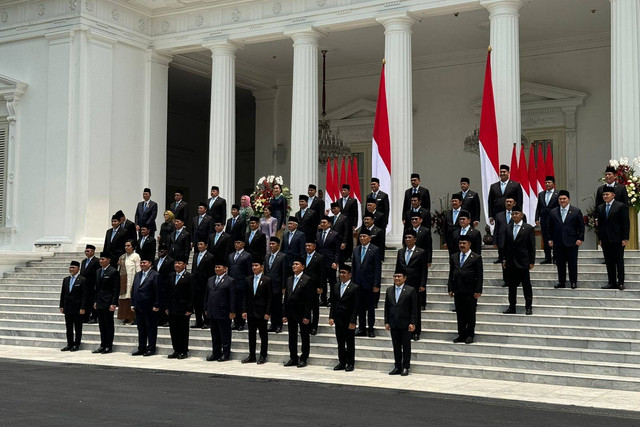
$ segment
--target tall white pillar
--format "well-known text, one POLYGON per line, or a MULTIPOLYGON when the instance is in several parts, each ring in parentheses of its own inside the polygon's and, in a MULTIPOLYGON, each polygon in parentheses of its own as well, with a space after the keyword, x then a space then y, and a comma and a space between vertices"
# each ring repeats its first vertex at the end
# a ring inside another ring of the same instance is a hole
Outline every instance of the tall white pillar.
POLYGON ((276 111, 276 103, 277 89, 260 89, 252 91, 255 98, 256 111, 255 128, 255 170, 254 182, 260 177, 272 174, 276 174, 275 163, 276 111))
POLYGON ((210 125, 208 186, 217 185, 220 189, 220 195, 228 200, 227 208, 236 203, 235 188, 235 160, 236 156, 235 125, 235 53, 239 46, 231 41, 225 40, 204 45, 212 51, 212 79, 210 125))
POLYGON ((518 144, 516 149, 520 150, 521 132, 520 87, 519 54, 519 10, 522 5, 522 0, 485 0, 480 2, 490 13, 490 44, 492 48, 491 58, 492 74, 499 146, 500 163, 509 164, 514 143, 518 144))
POLYGON ((639 28, 640 14, 640 3, 636 0, 610 0, 611 6, 611 150, 612 158, 626 157, 633 158, 640 152, 640 32, 639 28))
POLYGON ((291 122, 290 179, 290 188, 294 203, 299 194, 306 194, 309 183, 316 183, 318 179, 318 122, 319 118, 318 77, 318 41, 322 34, 310 27, 305 29, 287 33, 293 40, 294 57, 293 63, 292 112, 291 122))
POLYGON ((390 135, 392 147, 391 160, 391 170, 392 188, 390 205, 393 210, 393 218, 391 230, 387 237, 387 245, 393 247, 401 247, 403 226, 400 220, 404 196, 404 192, 409 185, 410 175, 413 171, 413 121, 412 98, 412 72, 411 27, 416 21, 413 17, 407 14, 401 14, 377 19, 385 27, 385 76, 388 110, 390 135))

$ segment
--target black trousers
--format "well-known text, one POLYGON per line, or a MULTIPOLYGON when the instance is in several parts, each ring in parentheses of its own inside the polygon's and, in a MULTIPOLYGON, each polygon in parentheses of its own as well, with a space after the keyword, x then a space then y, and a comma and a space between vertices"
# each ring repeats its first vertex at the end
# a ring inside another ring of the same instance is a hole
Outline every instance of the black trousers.
MULTIPOLYGON (((416 323, 414 332, 410 334, 415 334, 420 335, 421 333, 421 311, 419 306, 416 315, 416 323)), ((420 296, 421 292, 419 291, 419 287, 414 287, 415 291, 418 296, 418 300, 420 300, 420 296)), ((424 293, 426 294, 426 290, 424 293)))
POLYGON ((313 298, 312 314, 312 318, 310 323, 310 327, 311 329, 315 329, 317 330, 319 322, 319 306, 320 300, 319 302, 320 295, 315 294, 313 298))
POLYGON ((136 309, 136 319, 138 334, 138 351, 156 351, 156 346, 158 327, 158 312, 142 312, 136 309))
POLYGON ((109 308, 105 308, 101 309, 97 309, 97 315, 100 333, 101 341, 100 347, 110 348, 113 346, 114 334, 114 311, 110 311, 109 308))
POLYGON ((578 246, 554 246, 554 251, 556 258, 556 263, 558 274, 558 280, 560 284, 566 284, 566 275, 567 263, 568 265, 570 283, 577 283, 577 272, 578 250, 578 246))
POLYGON ((189 328, 190 316, 186 316, 183 314, 169 314, 169 322, 170 334, 173 348, 176 353, 185 354, 188 352, 189 328))
MULTIPOLYGON (((427 302, 427 298, 426 285, 425 287, 425 291, 423 292, 418 292, 418 295, 419 309, 422 307, 426 307, 427 302)), ((428 278, 429 270, 427 267, 426 273, 426 277, 425 284, 428 282, 428 278)))
POLYGON ((271 309, 271 328, 278 328, 283 326, 282 320, 283 314, 282 315, 283 306, 282 304, 283 296, 281 292, 272 294, 271 309))
POLYGON ((354 365, 355 361, 355 329, 349 329, 349 324, 335 323, 335 331, 338 348, 338 358, 340 363, 348 365, 354 365))
MULTIPOLYGON (((551 261, 556 259, 555 258, 553 248, 549 246, 548 241, 548 239, 542 238, 545 257, 545 260, 551 261)), ((542 218, 540 220, 540 224, 541 230, 545 230, 547 227, 548 222, 542 218)))
POLYGON ((263 318, 252 317, 248 316, 247 318, 249 341, 249 355, 255 358, 256 350, 256 332, 259 331, 260 341, 261 341, 260 352, 260 357, 267 358, 268 348, 268 344, 267 321, 263 318))
POLYGON ((230 357, 230 353, 232 333, 231 328, 231 319, 227 318, 221 319, 209 319, 212 342, 212 354, 214 358, 219 358, 222 356, 230 357))
POLYGON ((411 332, 409 332, 408 328, 391 328, 390 331, 393 345, 394 355, 395 367, 399 369, 410 369, 411 349, 411 332))
POLYGON ((337 282, 336 270, 329 267, 327 270, 327 276, 325 281, 323 284, 323 292, 321 296, 321 302, 326 305, 327 302, 331 300, 330 294, 333 290, 334 286, 337 282), (328 281, 328 286, 326 285, 328 281))
POLYGON ((359 290, 360 288, 359 308, 358 306, 359 314, 359 329, 364 330, 368 327, 371 330, 373 330, 375 323, 375 294, 372 289, 366 289, 360 285, 359 290))
POLYGON ((460 295, 456 294, 454 297, 456 311, 458 330, 458 334, 460 338, 465 339, 468 337, 475 337, 475 332, 476 316, 477 300, 473 294, 465 295, 460 295))
POLYGON ((624 278, 625 274, 624 265, 624 246, 622 246, 621 242, 617 243, 601 242, 601 244, 606 265, 608 277, 608 283, 612 285, 618 285, 616 286, 624 285, 624 278))
POLYGON ((73 310, 72 309, 70 313, 64 312, 66 329, 67 345, 70 346, 79 346, 81 342, 82 332, 82 328, 84 316, 79 314, 79 309, 77 310, 73 310), (75 330, 75 340, 74 337, 74 328, 75 330))
POLYGON ((310 324, 305 325, 302 321, 302 318, 298 319, 294 318, 288 318, 289 347, 290 357, 293 361, 297 361, 301 360, 305 361, 308 359, 310 351, 310 324), (300 330, 301 342, 301 353, 299 359, 297 354, 298 334, 298 329, 300 330))
POLYGON ((532 308, 532 287, 530 279, 530 269, 510 268, 506 268, 505 272, 507 276, 507 283, 509 287, 509 304, 510 308, 515 308, 517 299, 517 289, 518 285, 522 285, 525 301, 525 308, 532 308))
POLYGON ((241 314, 243 309, 244 287, 244 281, 236 281, 235 285, 235 290, 231 290, 236 292, 235 295, 236 306, 231 308, 232 310, 235 309, 235 313, 236 315, 232 323, 237 327, 245 327, 246 321, 242 318, 241 314))
POLYGON ((197 326, 201 326, 209 320, 204 317, 204 296, 206 287, 206 283, 196 282, 198 283, 194 283, 193 290, 193 304, 194 308, 195 320, 197 326))
MULTIPOLYGON (((97 310, 93 308, 93 303, 91 303, 85 312, 83 319, 86 322, 92 319, 97 319, 97 310)), ((86 301, 91 301, 91 302, 95 300, 95 284, 86 287, 87 290, 86 301)))

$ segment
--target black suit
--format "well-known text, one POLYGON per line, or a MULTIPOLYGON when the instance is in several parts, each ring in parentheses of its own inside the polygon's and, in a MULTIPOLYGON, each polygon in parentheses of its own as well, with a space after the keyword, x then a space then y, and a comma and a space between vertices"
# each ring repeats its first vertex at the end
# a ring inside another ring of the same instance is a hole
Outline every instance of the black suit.
POLYGON ((190 254, 191 250, 191 245, 192 241, 191 236, 186 227, 183 227, 178 236, 178 230, 174 231, 170 236, 169 247, 169 253, 174 259, 178 256, 182 256, 188 258, 190 254))
POLYGON ((457 193, 462 199, 461 209, 469 212, 470 214, 472 223, 480 220, 480 197, 477 192, 468 189, 466 193, 463 198, 462 190, 457 193))
POLYGON ((200 241, 208 242, 208 239, 211 234, 215 232, 214 227, 214 222, 211 216, 205 214, 200 221, 200 215, 193 217, 191 230, 192 230, 193 239, 194 251, 198 252, 197 246, 197 242, 200 241))
POLYGON ((245 241, 246 225, 245 221, 239 214, 238 216, 230 218, 227 221, 225 229, 225 233, 229 234, 231 236, 232 242, 239 241, 237 240, 245 241), (233 223, 235 218, 235 224, 233 223))
POLYGON ((268 346, 267 321, 265 315, 271 316, 272 287, 270 278, 264 274, 260 275, 256 291, 254 293, 254 281, 255 275, 249 276, 245 279, 245 289, 242 313, 246 313, 247 318, 249 341, 249 357, 255 357, 256 349, 256 332, 258 329, 261 341, 260 358, 267 358, 268 346))
POLYGON ((169 210, 174 213, 174 217, 178 217, 183 218, 186 222, 190 216, 189 213, 189 207, 188 203, 183 200, 179 202, 172 202, 169 206, 167 210, 169 210))
POLYGON ((339 234, 333 230, 327 229, 326 238, 323 230, 319 231, 316 236, 316 251, 323 256, 325 273, 325 276, 327 280, 323 281, 323 292, 321 298, 323 304, 327 303, 329 296, 328 291, 330 288, 333 293, 333 288, 336 282, 336 270, 332 266, 334 263, 338 265, 340 264, 341 254, 340 247, 342 242, 339 234), (329 287, 327 287, 327 281, 328 279, 329 287))
POLYGON ((150 234, 144 239, 143 243, 142 238, 138 241, 136 247, 136 253, 138 253, 142 259, 154 259, 156 254, 156 241, 150 234))
POLYGON ((357 200, 353 197, 348 197, 348 200, 343 197, 338 199, 341 209, 341 213, 347 217, 349 221, 350 232, 357 226, 358 220, 358 204, 357 200))
MULTIPOLYGON (((482 236, 480 232, 469 225, 468 231, 467 229, 466 234, 470 237, 471 241, 471 251, 481 255, 482 245, 482 236)), ((459 252, 459 243, 462 229, 458 229, 453 232, 452 241, 453 248, 450 248, 449 251, 450 255, 459 252)))
POLYGON ((72 290, 69 289, 70 285, 71 275, 63 279, 59 306, 63 311, 65 319, 67 346, 79 346, 81 342, 82 332, 82 325, 84 316, 80 314, 80 309, 87 309, 87 280, 78 273, 74 279, 72 290), (74 336, 74 328, 75 330, 75 339, 74 336))
POLYGON ((415 288, 406 285, 406 282, 403 286, 398 299, 396 301, 396 285, 387 287, 385 302, 384 313, 384 324, 390 326, 391 335, 393 346, 395 367, 398 369, 409 369, 411 356, 411 333, 409 330, 409 325, 415 325, 417 331, 420 320, 419 318, 418 299, 415 288))
MULTIPOLYGON (((399 248, 396 263, 396 269, 404 270, 407 278, 405 285, 415 288, 416 294, 420 303, 424 300, 426 305, 426 286, 428 268, 427 263, 427 252, 415 245, 408 264, 406 261, 408 247, 399 248), (425 297, 423 298, 418 294, 425 292, 425 297), (420 290, 421 286, 425 288, 424 292, 420 290)), ((414 333, 419 336, 421 332, 421 313, 418 309, 416 327, 414 333)))
POLYGON ((114 311, 110 311, 110 306, 117 306, 120 290, 120 276, 117 270, 109 265, 106 269, 99 268, 96 272, 96 289, 94 302, 96 306, 101 339, 100 347, 111 348, 113 344, 114 334, 114 311))
POLYGON ((158 314, 158 324, 162 326, 168 326, 169 318, 165 311, 167 298, 169 291, 168 283, 170 274, 174 272, 174 259, 166 255, 164 259, 158 258, 154 260, 152 268, 160 274, 161 280, 160 288, 162 305, 160 312, 158 314))
POLYGON ((275 255, 272 263, 271 260, 271 254, 266 255, 264 261, 264 275, 270 278, 272 289, 271 312, 271 329, 282 328, 283 306, 282 308, 283 294, 286 284, 286 280, 292 273, 291 268, 289 267, 286 255, 279 250, 275 255))
MULTIPOLYGON (((546 201, 546 191, 541 191, 537 197, 537 203, 535 215, 535 221, 540 223, 541 230, 545 230, 548 226, 550 211, 559 206, 558 201, 558 191, 554 188, 549 199, 549 202, 546 201)), ((553 259, 552 254, 552 248, 548 245, 548 241, 543 238, 543 244, 545 255, 545 260, 550 261, 553 259)))
POLYGON ((295 276, 290 276, 287 280, 284 302, 284 318, 287 318, 290 357, 293 362, 306 361, 309 356, 310 350, 310 322, 314 298, 317 298, 316 289, 312 283, 311 279, 302 272, 299 279, 295 291, 293 287, 295 276), (300 358, 297 353, 298 333, 298 328, 300 328, 300 332, 302 345, 300 358), (306 325, 303 320, 309 321, 306 325))
POLYGON ((215 273, 214 257, 207 251, 205 251, 198 264, 198 260, 200 257, 200 252, 194 253, 192 264, 192 288, 193 296, 192 296, 195 315, 196 327, 202 327, 207 322, 203 315, 203 311, 204 297, 208 279, 214 275, 215 273))
POLYGON ((314 195, 313 201, 310 197, 308 203, 308 207, 313 210, 316 214, 316 223, 314 226, 314 230, 317 231, 321 218, 325 213, 325 200, 321 199, 314 195))
POLYGON ((255 233, 252 239, 251 235, 252 231, 251 230, 246 234, 245 239, 245 248, 252 256, 253 260, 263 260, 266 255, 266 249, 267 245, 266 236, 261 230, 256 229, 255 233))
POLYGON ((315 211, 308 207, 305 211, 304 218, 301 211, 296 212, 295 216, 298 220, 298 226, 297 230, 301 232, 305 235, 307 241, 309 240, 313 240, 317 232, 319 220, 318 219, 318 215, 315 211))
POLYGON ((340 364, 350 365, 354 365, 355 359, 355 330, 356 318, 359 305, 359 286, 351 281, 347 285, 342 296, 341 291, 342 283, 335 284, 333 288, 329 318, 334 321, 336 338, 338 346, 338 356, 340 364), (353 330, 348 326, 354 325, 353 330))
POLYGON ((120 256, 125 253, 125 244, 127 240, 127 231, 121 227, 117 227, 115 235, 113 233, 114 228, 109 228, 106 232, 105 236, 105 240, 103 246, 103 251, 109 254, 110 258, 110 262, 111 266, 116 267, 120 256))
POLYGON ((289 267, 291 267, 295 258, 305 255, 305 236, 301 231, 296 229, 293 233, 293 235, 290 240, 291 231, 286 231, 283 236, 282 241, 282 251, 287 255, 288 263, 289 267))
POLYGON ((228 256, 234 252, 234 243, 230 235, 224 232, 221 232, 216 243, 216 233, 210 235, 208 241, 208 251, 213 255, 214 259, 214 266, 215 263, 228 260, 228 256))
POLYGON ((519 182, 509 180, 506 185, 504 193, 502 193, 500 182, 499 181, 490 185, 488 200, 489 212, 489 217, 494 219, 499 212, 505 211, 505 200, 508 198, 514 198, 517 207, 523 208, 523 197, 522 188, 519 182))
POLYGON ((95 272, 100 268, 98 258, 94 256, 90 260, 87 265, 88 258, 86 258, 81 262, 80 273, 86 280, 86 284, 85 286, 87 293, 86 299, 88 303, 86 309, 85 320, 92 319, 97 319, 97 311, 93 307, 93 303, 95 299, 95 290, 97 277, 95 272))
POLYGON ((535 264, 535 235, 534 228, 530 225, 522 222, 514 241, 513 235, 515 226, 513 222, 509 225, 505 238, 504 246, 505 260, 505 274, 506 282, 509 287, 509 307, 515 310, 518 284, 522 284, 525 301, 525 307, 528 309, 532 308, 532 288, 530 278, 530 271, 529 266, 535 264))
MULTIPOLYGON (((431 229, 420 226, 418 230, 416 230, 416 242, 415 246, 424 250, 426 254, 426 260, 427 264, 428 264, 432 263, 433 248, 432 242, 431 229)), ((419 292, 418 296, 419 298, 419 304, 422 310, 426 309, 426 292, 419 292)), ((429 271, 427 265, 426 272, 426 277, 425 281, 428 280, 428 275, 429 271)), ((407 245, 403 242, 403 246, 407 245)))
POLYGON ((383 213, 377 210, 373 212, 366 211, 363 213, 363 217, 368 214, 372 216, 373 218, 374 226, 375 226, 386 231, 387 223, 385 223, 385 217, 383 213))
POLYGON ((629 240, 630 227, 629 212, 627 205, 614 199, 607 215, 607 204, 603 203, 597 207, 598 229, 598 237, 600 241, 604 256, 607 269, 609 285, 620 287, 624 285, 624 246, 622 246, 622 241, 629 240))
POLYGON ((322 290, 326 280, 325 278, 324 263, 323 256, 317 253, 316 250, 309 261, 307 254, 305 257, 305 265, 304 274, 309 277, 314 288, 314 295, 312 313, 311 329, 318 329, 319 313, 319 298, 317 291, 322 290))
POLYGON ((157 229, 156 220, 158 208, 157 203, 151 200, 146 203, 148 205, 145 210, 145 203, 144 201, 139 202, 137 206, 134 219, 137 226, 141 227, 145 225, 149 227, 150 231, 150 236, 154 237, 154 234, 157 229))
POLYGON ((190 273, 185 270, 176 284, 176 272, 170 273, 167 285, 168 289, 166 306, 168 311, 170 327, 170 332, 172 344, 175 353, 182 354, 188 353, 189 329, 190 314, 185 313, 193 313, 192 284, 192 278, 190 273))
MULTIPOLYGON (((247 276, 252 275, 252 265, 253 259, 251 255, 248 251, 244 250, 236 257, 236 251, 228 256, 228 275, 234 279, 235 301, 235 307, 232 308, 235 313, 241 313, 242 309, 242 303, 244 296, 244 280, 247 276)), ((245 323, 241 316, 237 316, 234 320, 234 324, 238 327, 244 327, 245 323)))
POLYGON ((158 323, 158 314, 162 307, 162 300, 163 294, 162 290, 163 282, 162 278, 158 272, 152 269, 149 269, 143 282, 142 279, 144 272, 141 271, 135 274, 131 296, 131 307, 135 309, 138 334, 138 350, 155 352, 156 346, 158 323), (154 307, 159 311, 153 311, 154 307))
POLYGON ((212 205, 212 198, 209 198, 207 204, 208 207, 207 214, 213 218, 214 222, 218 222, 224 224, 226 220, 226 214, 227 209, 226 200, 223 198, 218 196, 212 205))
POLYGON ((358 285, 360 293, 359 300, 359 329, 364 331, 368 327, 370 332, 372 332, 375 324, 375 307, 376 301, 375 294, 380 292, 382 264, 381 254, 382 250, 378 247, 370 243, 367 247, 364 253, 364 246, 359 246, 354 249, 352 260, 353 282, 358 285), (378 288, 378 292, 374 292, 374 288, 378 288))
POLYGON ((460 229, 459 220, 459 213, 463 209, 459 208, 454 222, 454 210, 452 209, 446 211, 444 215, 444 222, 443 226, 444 230, 444 239, 448 250, 450 255, 460 250, 454 245, 453 238, 454 231, 460 229))
POLYGON ((494 219, 493 242, 497 246, 498 252, 498 259, 502 262, 504 259, 504 246, 505 236, 507 232, 508 227, 512 222, 511 216, 513 212, 504 210, 501 212, 497 213, 494 219))
POLYGON ((349 259, 352 254, 353 246, 353 232, 350 226, 349 219, 344 214, 340 213, 338 216, 334 216, 331 228, 340 236, 341 244, 345 244, 345 249, 341 249, 341 261, 345 262, 349 259))
POLYGON ((126 234, 126 240, 130 240, 137 241, 137 233, 135 223, 126 218, 125 222, 120 226, 125 230, 126 234))
POLYGON ((416 212, 412 207, 405 213, 403 218, 404 222, 404 226, 405 230, 412 228, 411 217, 416 214, 420 215, 422 219, 422 223, 424 227, 430 226, 431 223, 430 212, 426 209, 420 206, 416 212))
POLYGON ((460 263, 461 253, 452 254, 449 261, 450 267, 448 281, 448 291, 454 293, 454 302, 455 302, 459 339, 464 339, 475 336, 475 332, 477 301, 474 294, 481 294, 483 289, 483 265, 481 255, 469 251, 465 257, 465 260, 461 267, 460 263))
POLYGON ((226 274, 218 281, 218 276, 214 276, 210 277, 206 285, 206 289, 204 301, 204 309, 209 319, 212 342, 212 355, 214 359, 219 359, 222 355, 227 359, 230 355, 231 339, 232 337, 230 313, 234 313, 238 316, 241 314, 234 309, 237 305, 235 288, 236 284, 233 278, 226 274))
POLYGON ((584 220, 581 210, 576 207, 569 205, 564 223, 562 220, 560 206, 551 211, 546 232, 544 233, 545 239, 553 241, 554 253, 556 257, 556 264, 558 272, 558 280, 561 285, 566 284, 566 269, 568 263, 569 277, 570 283, 577 284, 577 275, 578 247, 576 243, 579 240, 584 242, 584 220))
MULTIPOLYGON (((384 262, 385 251, 384 250, 386 246, 386 230, 379 227, 374 224, 369 230, 371 233, 371 243, 381 249, 381 258, 384 262)), ((357 231, 358 238, 356 239, 357 243, 357 247, 361 245, 359 239, 360 232, 363 228, 361 227, 355 231, 357 231)))
POLYGON ((377 195, 372 192, 366 196, 365 201, 371 198, 375 198, 376 202, 376 213, 379 212, 382 214, 382 220, 379 226, 377 222, 375 225, 385 230, 388 224, 389 220, 390 206, 388 194, 378 189, 377 195))
MULTIPOLYGON (((619 182, 614 182, 614 187, 613 185, 615 195, 614 200, 623 203, 628 206, 629 204, 628 193, 625 187, 618 183, 619 182)), ((595 201, 596 207, 597 207, 604 203, 603 196, 602 198, 603 190, 603 186, 599 186, 596 192, 595 201)))
MULTIPOLYGON (((420 186, 417 189, 417 193, 419 197, 420 201, 420 206, 426 210, 430 214, 430 206, 431 206, 429 190, 424 187, 420 186)), ((402 217, 405 218, 406 214, 411 208, 411 198, 415 188, 411 187, 405 191, 405 192, 402 210, 402 217)))

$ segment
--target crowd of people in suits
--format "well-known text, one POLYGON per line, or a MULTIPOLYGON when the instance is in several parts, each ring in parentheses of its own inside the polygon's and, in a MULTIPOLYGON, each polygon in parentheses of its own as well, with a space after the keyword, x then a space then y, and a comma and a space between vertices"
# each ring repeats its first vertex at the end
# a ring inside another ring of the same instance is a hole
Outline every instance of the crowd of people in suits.
MULTIPOLYGON (((189 205, 177 190, 158 231, 156 224, 158 205, 150 199, 152 190, 145 188, 132 223, 121 210, 114 214, 98 258, 95 246, 87 245, 83 262, 72 261, 61 288, 60 311, 66 316, 67 344, 62 351, 79 350, 83 323, 99 323, 101 342, 95 353, 113 352, 114 316, 137 325, 139 346, 132 356, 155 355, 158 326, 169 327, 173 351, 168 358, 185 359, 189 353, 189 329, 210 329, 212 350, 206 360, 223 362, 230 359, 233 330, 248 330, 249 354, 241 363, 267 362, 269 333, 281 333, 287 323, 290 359, 283 365, 305 367, 310 354, 310 337, 318 333, 321 307, 329 307, 328 324, 335 327, 339 361, 334 370, 353 371, 355 364, 355 337, 376 337, 375 318, 382 287, 382 269, 386 248, 386 232, 391 211, 388 195, 380 190, 378 178, 372 178, 360 228, 357 200, 351 197, 349 184, 342 185, 342 197, 327 207, 312 183, 306 195, 298 195, 298 212, 287 217, 287 203, 278 187, 262 218, 256 217, 244 197, 240 206, 233 204, 227 219, 227 202, 212 185, 210 199, 197 205, 197 214, 189 219, 189 205), (260 339, 260 349, 257 353, 257 335, 260 339)), ((420 341, 422 312, 427 306, 427 283, 433 255, 429 190, 420 185, 420 175, 413 173, 402 205, 403 245, 397 251, 392 285, 386 289, 384 304, 384 325, 391 335, 394 352, 394 368, 389 374, 409 375, 412 341, 420 341)), ((483 290, 482 236, 476 228, 480 220, 480 196, 470 189, 469 178, 460 179, 461 191, 451 196, 451 209, 444 213, 443 242, 449 253, 448 293, 454 300, 459 332, 454 343, 474 343, 477 304, 483 290)), ((500 181, 492 184, 488 195, 489 223, 494 226, 493 237, 510 302, 504 314, 516 313, 517 286, 523 287, 526 315, 534 314, 530 271, 535 266, 535 230, 522 211, 522 194, 520 184, 509 179, 509 167, 500 165, 500 181)), ((580 209, 571 205, 568 191, 556 190, 554 176, 548 176, 539 197, 534 221, 541 229, 545 258, 542 263, 556 263, 558 271, 558 288, 565 287, 567 264, 571 288, 577 288, 577 252, 584 239, 584 222, 580 209)), ((598 189, 598 228, 610 283, 603 288, 624 289, 623 250, 629 239, 629 220, 625 190, 615 184, 608 167, 607 184, 598 189)))

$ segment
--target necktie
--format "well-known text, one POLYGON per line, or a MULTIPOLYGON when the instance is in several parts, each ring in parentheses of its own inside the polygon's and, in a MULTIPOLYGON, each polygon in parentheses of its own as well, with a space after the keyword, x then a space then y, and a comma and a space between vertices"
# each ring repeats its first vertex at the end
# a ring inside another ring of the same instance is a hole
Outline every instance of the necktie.
POLYGON ((249 238, 249 243, 251 243, 255 234, 255 231, 252 231, 249 238))
POLYGON ((275 258, 275 254, 271 254, 270 260, 269 263, 269 268, 271 269, 273 263, 275 258))
POLYGON ((467 231, 467 230, 465 227, 463 230, 462 228, 460 234, 462 235, 466 235, 467 231))
POLYGON ((461 253, 460 263, 460 267, 462 267, 465 261, 466 257, 466 253, 461 253))
POLYGON ((178 230, 176 231, 175 240, 177 240, 181 232, 181 230, 178 230))
POLYGON ((292 291, 295 291, 296 288, 298 283, 299 278, 300 277, 296 276, 294 278, 292 291))
POLYGON ((294 232, 291 232, 289 235, 288 243, 291 244, 292 239, 294 235, 294 232))
POLYGON ((562 208, 561 211, 562 222, 564 222, 566 217, 567 210, 566 208, 562 208))
POLYGON ((302 211, 301 209, 301 218, 303 218, 305 214, 306 210, 307 209, 303 209, 302 211))
POLYGON ((467 191, 463 191, 465 192, 462 192, 462 198, 464 199, 466 197, 467 191))
POLYGON ((164 260, 164 258, 159 258, 158 261, 157 268, 158 272, 161 268, 162 264, 164 260))
POLYGON ((548 205, 551 197, 552 193, 551 191, 547 191, 546 196, 546 200, 545 204, 548 205))
POLYGON ((411 249, 407 249, 406 253, 406 257, 405 260, 407 265, 408 265, 412 254, 412 250, 411 249))
POLYGON ((346 205, 347 199, 347 198, 343 198, 343 210, 346 205))
POLYGON ((457 224, 457 219, 459 211, 458 209, 457 209, 453 211, 453 223, 454 225, 457 224))
POLYGON ((199 227, 203 219, 203 216, 200 216, 198 221, 198 225, 199 227))
POLYGON ((103 269, 101 269, 100 278, 102 279, 105 273, 105 270, 103 269))
POLYGON ((373 198, 376 199, 377 199, 377 192, 373 193, 373 198))
POLYGON ((216 288, 217 288, 221 280, 221 276, 217 276, 215 282, 216 288))
POLYGON ((177 211, 178 205, 179 207, 180 202, 175 202, 174 212, 176 209, 177 211))
POLYGON ((215 201, 216 200, 212 198, 209 203, 209 209, 211 209, 215 201))
POLYGON ((306 264, 305 264, 307 267, 312 257, 312 255, 310 254, 307 255, 306 264))
POLYGON ((234 261, 237 261, 238 257, 239 259, 240 253, 241 252, 236 252, 234 256, 234 261))
POLYGON ((506 188, 506 182, 501 182, 501 193, 503 196, 506 188))
POLYGON ((253 291, 255 296, 255 293, 256 295, 259 280, 259 276, 254 276, 253 291))
POLYGON ((401 287, 396 287, 396 293, 395 291, 396 299, 396 304, 399 300, 399 299, 402 289, 401 287))
POLYGON ((340 293, 340 297, 342 298, 347 286, 346 283, 341 283, 340 293))
POLYGON ((513 232, 513 236, 514 240, 515 240, 518 233, 519 229, 520 226, 516 224, 514 226, 513 232))
POLYGON ((417 194, 417 192, 418 192, 416 188, 413 189, 413 194, 417 194))
POLYGON ((235 227, 236 222, 236 218, 233 218, 232 223, 232 228, 235 227))
POLYGON ((143 237, 141 241, 140 246, 141 248, 144 244, 146 239, 146 235, 145 237, 143 237))
POLYGON ((216 233, 214 240, 214 245, 218 243, 217 242, 220 236, 220 233, 216 233))
POLYGON ((197 263, 197 265, 198 267, 200 263, 202 258, 203 258, 204 252, 200 252, 198 258, 197 263))
POLYGON ((73 276, 71 276, 70 281, 69 288, 69 292, 73 291, 72 290, 75 279, 75 277, 73 276))
POLYGON ((328 232, 328 230, 326 230, 323 232, 323 236, 322 240, 323 244, 325 243, 327 234, 328 232))
POLYGON ((175 284, 176 286, 179 281, 181 277, 181 274, 176 274, 175 280, 175 284))
POLYGON ((507 223, 510 223, 511 219, 511 211, 506 211, 506 217, 507 223))
POLYGON ((112 231, 112 235, 110 241, 114 241, 113 240, 117 232, 117 229, 113 229, 112 231))
POLYGON ((361 263, 363 262, 366 252, 366 247, 361 247, 361 263))
POLYGON ((90 262, 90 258, 87 258, 85 262, 85 269, 89 267, 88 266, 90 262))
POLYGON ((146 202, 144 203, 143 204, 143 213, 146 212, 147 207, 148 207, 146 202))
POLYGON ((143 272, 141 278, 140 284, 142 284, 146 278, 147 272, 143 272))
POLYGON ((609 204, 607 204, 606 207, 606 217, 608 217, 611 205, 609 204))

